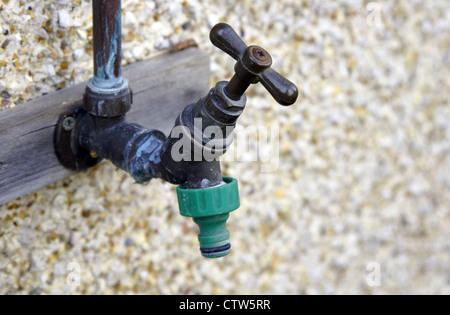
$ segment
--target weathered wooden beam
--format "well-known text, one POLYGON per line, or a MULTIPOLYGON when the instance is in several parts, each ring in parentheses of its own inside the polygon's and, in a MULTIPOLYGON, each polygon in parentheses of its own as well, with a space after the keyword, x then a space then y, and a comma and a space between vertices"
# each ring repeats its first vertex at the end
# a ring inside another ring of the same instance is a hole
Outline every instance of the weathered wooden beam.
MULTIPOLYGON (((75 173, 61 166, 54 152, 53 141, 54 128, 61 114, 81 105, 85 84, 80 84, 37 99, 28 103, 19 105, 14 108, 0 112, 0 205, 18 197, 28 194, 74 174, 75 173)), ((184 51, 163 54, 145 61, 134 63, 124 69, 124 75, 129 81, 134 94, 134 102, 131 110, 127 115, 127 120, 141 125, 148 128, 159 129, 167 134, 173 126, 177 116, 185 106, 196 101, 207 93, 209 85, 209 60, 206 54, 195 48, 190 48, 184 51)))

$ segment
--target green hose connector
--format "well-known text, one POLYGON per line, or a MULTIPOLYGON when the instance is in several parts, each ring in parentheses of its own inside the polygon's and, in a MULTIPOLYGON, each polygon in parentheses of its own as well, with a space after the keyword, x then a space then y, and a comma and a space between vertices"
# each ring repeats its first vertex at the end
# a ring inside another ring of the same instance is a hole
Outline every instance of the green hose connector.
POLYGON ((188 189, 186 184, 180 185, 177 189, 178 202, 181 216, 192 217, 200 230, 198 237, 200 244, 200 250, 203 256, 207 258, 218 258, 227 255, 230 251, 230 234, 226 227, 226 222, 229 216, 229 212, 236 210, 240 206, 238 188, 238 183, 236 179, 223 177, 224 185, 203 189, 188 189))

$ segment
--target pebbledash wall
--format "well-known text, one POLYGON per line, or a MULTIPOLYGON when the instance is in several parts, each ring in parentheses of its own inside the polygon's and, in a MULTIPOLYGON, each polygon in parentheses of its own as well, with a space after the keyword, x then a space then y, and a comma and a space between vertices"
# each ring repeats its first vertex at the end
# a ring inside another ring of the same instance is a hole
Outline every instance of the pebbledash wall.
MULTIPOLYGON (((228 227, 231 232, 232 254, 219 260, 206 260, 199 255, 196 224, 179 215, 174 186, 155 180, 145 187, 134 184, 131 177, 107 163, 0 207, 0 294, 143 293, 231 294, 398 293, 450 293, 450 102, 450 3, 446 0, 421 1, 401 0, 382 0, 373 2, 358 0, 323 1, 289 0, 275 1, 123 0, 124 63, 131 64, 191 38, 211 55, 212 83, 231 77, 233 64, 231 58, 213 47, 208 38, 209 30, 218 21, 227 22, 240 32, 247 43, 260 44, 271 52, 277 69, 300 86, 302 96, 297 104, 289 108, 278 106, 262 87, 252 87, 247 110, 239 122, 244 131, 257 126, 279 130, 279 148, 272 153, 272 168, 261 169, 261 162, 224 161, 224 174, 239 178, 242 206, 230 218, 228 227)), ((92 74, 92 18, 90 1, 43 1, 1 0, 0 5, 0 103, 3 110, 39 96, 87 80, 92 74)), ((254 144, 258 137, 251 135, 254 144)))

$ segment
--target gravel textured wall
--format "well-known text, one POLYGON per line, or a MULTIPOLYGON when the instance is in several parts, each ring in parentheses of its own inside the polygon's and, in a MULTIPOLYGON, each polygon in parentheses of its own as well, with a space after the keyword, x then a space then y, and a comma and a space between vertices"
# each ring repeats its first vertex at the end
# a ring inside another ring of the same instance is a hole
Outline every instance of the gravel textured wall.
MULTIPOLYGON (((291 108, 279 107, 261 87, 252 87, 248 107, 240 122, 240 126, 278 126, 280 131, 279 164, 275 172, 262 172, 258 162, 224 162, 225 174, 240 179, 242 206, 229 219, 233 250, 228 257, 217 260, 205 260, 199 255, 196 224, 179 215, 174 187, 156 180, 145 187, 135 185, 129 176, 108 163, 0 207, 0 293, 151 293, 253 294, 262 293, 294 294, 335 293, 450 293, 450 66, 450 3, 446 0, 382 0, 371 3, 360 0, 319 1, 305 0, 260 1, 166 0, 147 1, 123 0, 124 62, 128 64, 193 37, 211 56, 212 83, 230 77, 233 65, 231 58, 213 48, 208 39, 208 31, 217 21, 229 22, 250 43, 260 44, 271 52, 278 70, 300 85, 302 98, 291 108)), ((3 110, 43 94, 87 80, 91 76, 92 31, 90 1, 49 1, 1 0, 0 5, 0 105, 3 110)))

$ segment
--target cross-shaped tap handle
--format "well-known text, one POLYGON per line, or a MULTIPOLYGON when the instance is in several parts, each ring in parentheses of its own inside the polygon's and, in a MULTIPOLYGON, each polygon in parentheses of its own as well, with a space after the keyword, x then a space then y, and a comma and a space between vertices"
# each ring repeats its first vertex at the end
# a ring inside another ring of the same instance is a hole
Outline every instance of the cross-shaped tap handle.
POLYGON ((272 63, 272 59, 269 53, 264 49, 258 46, 247 46, 233 29, 228 24, 220 23, 213 27, 210 34, 210 41, 217 47, 225 52, 237 61, 235 68, 235 74, 225 89, 227 96, 235 100, 239 100, 251 84, 255 84, 259 82, 265 87, 278 103, 282 105, 287 106, 294 104, 298 96, 298 90, 296 86, 277 72, 271 68, 272 63))

